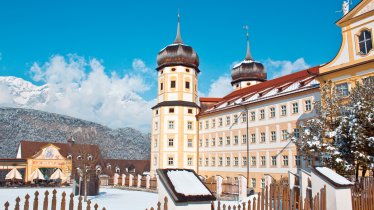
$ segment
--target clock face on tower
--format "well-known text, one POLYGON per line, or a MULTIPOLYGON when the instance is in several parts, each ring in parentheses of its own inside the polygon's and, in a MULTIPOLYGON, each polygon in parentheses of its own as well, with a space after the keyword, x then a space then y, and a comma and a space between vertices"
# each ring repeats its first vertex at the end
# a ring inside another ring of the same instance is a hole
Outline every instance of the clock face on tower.
POLYGON ((54 152, 52 148, 47 148, 45 152, 45 158, 50 159, 52 159, 54 156, 54 152))

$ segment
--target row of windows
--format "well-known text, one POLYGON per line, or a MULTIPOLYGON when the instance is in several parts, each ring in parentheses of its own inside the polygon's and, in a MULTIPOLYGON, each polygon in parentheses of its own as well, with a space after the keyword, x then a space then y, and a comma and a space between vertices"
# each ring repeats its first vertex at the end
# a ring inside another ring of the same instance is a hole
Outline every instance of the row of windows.
MULTIPOLYGON (((242 144, 246 144, 247 142, 247 135, 242 135, 240 140, 238 135, 235 135, 232 143, 231 141, 231 137, 230 136, 222 137, 218 137, 218 139, 214 138, 209 139, 205 139, 204 147, 216 146, 231 145, 231 143, 234 145, 239 145, 239 140, 242 144)), ((285 141, 289 139, 290 135, 287 130, 281 130, 281 140, 285 141)), ((271 131, 270 134, 270 142, 276 142, 277 138, 276 131, 271 131)), ((255 143, 259 142, 257 140, 256 133, 252 133, 251 135, 250 133, 250 143, 255 143)), ((266 141, 266 133, 261 131, 259 141, 261 143, 265 143, 266 141)), ((293 136, 296 138, 300 138, 300 130, 296 127, 293 132, 293 136)), ((203 148, 203 140, 199 138, 199 146, 203 148)))
MULTIPOLYGON (((345 97, 343 96, 348 96, 349 94, 349 84, 348 82, 344 82, 342 83, 336 84, 336 90, 339 95, 345 97)), ((370 76, 370 77, 363 78, 363 82, 366 82, 368 80, 372 80, 372 81, 374 80, 374 76, 370 76)))
MULTIPOLYGON (((176 80, 171 80, 170 83, 170 87, 171 89, 175 89, 177 85, 176 82, 176 80)), ((191 86, 189 81, 185 81, 185 86, 183 87, 187 90, 190 90, 190 86, 191 86)), ((164 89, 164 84, 162 81, 160 84, 160 91, 163 91, 164 89)), ((195 84, 195 91, 197 90, 197 86, 195 84)))
MULTIPOLYGON (((169 138, 167 144, 168 147, 174 147, 175 145, 174 139, 173 138, 169 138)), ((193 146, 193 141, 192 139, 188 139, 187 142, 187 146, 188 148, 192 148, 193 146)), ((154 147, 157 147, 158 145, 158 140, 156 139, 154 139, 154 147)))
MULTIPOLYGON (((209 166, 213 166, 211 167, 218 166, 220 167, 225 166, 243 166, 241 167, 247 166, 247 157, 243 156, 240 161, 238 157, 234 157, 232 160, 230 156, 225 158, 223 157, 218 157, 204 158, 204 166, 208 167, 209 166)), ((262 167, 266 167, 267 161, 267 156, 260 156, 259 162, 258 163, 257 156, 251 156, 250 159, 250 163, 249 161, 250 166, 255 167, 259 166, 262 167)), ((289 156, 287 155, 283 155, 279 158, 281 158, 281 161, 280 165, 285 167, 289 166, 289 156)), ((272 167, 277 167, 279 163, 278 162, 277 156, 270 156, 270 161, 269 165, 272 167)), ((295 159, 295 165, 297 166, 301 166, 301 157, 298 155, 296 155, 294 161, 295 159)), ((199 166, 203 166, 203 158, 199 158, 199 166)), ((308 159, 309 164, 311 163, 311 159, 308 159)))
MULTIPOLYGON (((172 121, 168 121, 168 129, 174 129, 175 127, 175 121, 171 120, 172 121)), ((192 121, 188 121, 187 124, 187 129, 189 130, 193 130, 193 123, 192 121)), ((158 122, 155 122, 154 128, 156 132, 158 129, 158 122)))
MULTIPOLYGON (((175 113, 175 108, 171 107, 173 108, 169 108, 168 112, 171 113, 169 114, 175 113)), ((193 109, 187 109, 187 113, 189 114, 193 114, 193 109)), ((155 111, 155 115, 158 115, 159 114, 159 110, 157 108, 155 111)))
MULTIPOLYGON (((244 123, 248 120, 252 121, 256 121, 256 111, 250 111, 248 116, 246 112, 242 112, 240 115, 236 114, 233 115, 233 124, 237 124, 241 118, 241 122, 244 123)), ((218 118, 217 122, 219 127, 223 126, 224 124, 227 126, 231 126, 232 125, 231 116, 226 116, 225 119, 225 123, 223 117, 218 118)), ((207 129, 216 127, 216 119, 210 119, 212 120, 207 120, 206 119, 204 128, 207 129)), ((291 105, 291 110, 292 114, 296 114, 299 113, 299 103, 294 101, 291 105)), ((305 111, 309 112, 310 111, 312 110, 312 104, 311 100, 306 100, 304 104, 305 111)), ((287 114, 287 105, 281 105, 280 108, 280 116, 286 116, 287 114)), ((276 116, 276 111, 275 107, 270 107, 269 110, 269 118, 275 118, 276 116)), ((266 116, 265 115, 265 109, 260 109, 258 115, 259 120, 264 120, 266 116)), ((199 126, 201 130, 202 128, 203 130, 203 122, 200 122, 199 126)))

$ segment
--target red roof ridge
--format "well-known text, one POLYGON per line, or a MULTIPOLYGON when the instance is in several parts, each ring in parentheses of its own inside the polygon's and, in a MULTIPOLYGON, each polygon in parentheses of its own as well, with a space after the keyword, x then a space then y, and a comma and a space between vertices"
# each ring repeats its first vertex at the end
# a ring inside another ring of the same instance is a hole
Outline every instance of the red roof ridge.
POLYGON ((214 97, 201 97, 199 98, 200 102, 217 102, 221 100, 222 100, 222 98, 214 97))

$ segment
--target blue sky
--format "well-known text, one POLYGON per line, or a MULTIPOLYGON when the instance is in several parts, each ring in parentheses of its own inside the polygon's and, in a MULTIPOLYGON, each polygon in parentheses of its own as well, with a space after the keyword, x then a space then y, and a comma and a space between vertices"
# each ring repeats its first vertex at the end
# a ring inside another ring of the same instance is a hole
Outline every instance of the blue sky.
MULTIPOLYGON (((105 67, 105 74, 112 75, 114 71, 117 76, 132 75, 143 76, 144 81, 149 87, 136 93, 145 100, 152 100, 156 96, 154 70, 156 66, 156 56, 159 50, 174 40, 175 35, 178 8, 181 14, 181 30, 184 43, 193 46, 200 58, 200 68, 202 72, 199 78, 199 90, 204 95, 218 94, 229 90, 215 91, 211 87, 220 87, 229 82, 230 68, 234 62, 241 61, 245 55, 245 33, 242 25, 249 25, 250 31, 251 51, 254 58, 263 62, 267 65, 269 79, 304 67, 317 65, 330 61, 339 50, 341 39, 340 28, 334 24, 343 14, 335 12, 341 9, 342 0, 317 0, 259 1, 252 0, 228 1, 174 0, 156 1, 152 0, 126 1, 92 1, 50 0, 42 1, 0 0, 0 76, 18 76, 39 85, 45 84, 46 79, 36 79, 30 69, 37 64, 42 71, 46 71, 44 64, 56 55, 60 55, 68 59, 69 53, 87 60, 96 59, 105 67), (141 61, 140 69, 134 65, 134 61, 141 61)), ((357 4, 359 0, 354 0, 352 4, 357 4)))

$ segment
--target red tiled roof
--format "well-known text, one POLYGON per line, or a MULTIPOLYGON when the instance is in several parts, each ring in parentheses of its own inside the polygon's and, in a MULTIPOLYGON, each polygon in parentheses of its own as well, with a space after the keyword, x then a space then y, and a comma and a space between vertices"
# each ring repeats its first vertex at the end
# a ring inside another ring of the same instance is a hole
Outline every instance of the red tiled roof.
POLYGON ((199 98, 200 102, 218 102, 223 98, 211 98, 205 97, 201 97, 199 98))
POLYGON ((126 168, 130 170, 135 169, 135 174, 141 174, 144 172, 149 172, 150 170, 150 160, 131 160, 113 159, 104 159, 101 164, 103 172, 107 175, 112 176, 114 175, 117 166, 120 170, 120 174, 126 174, 126 168), (106 168, 109 163, 111 165, 110 169, 106 168))

